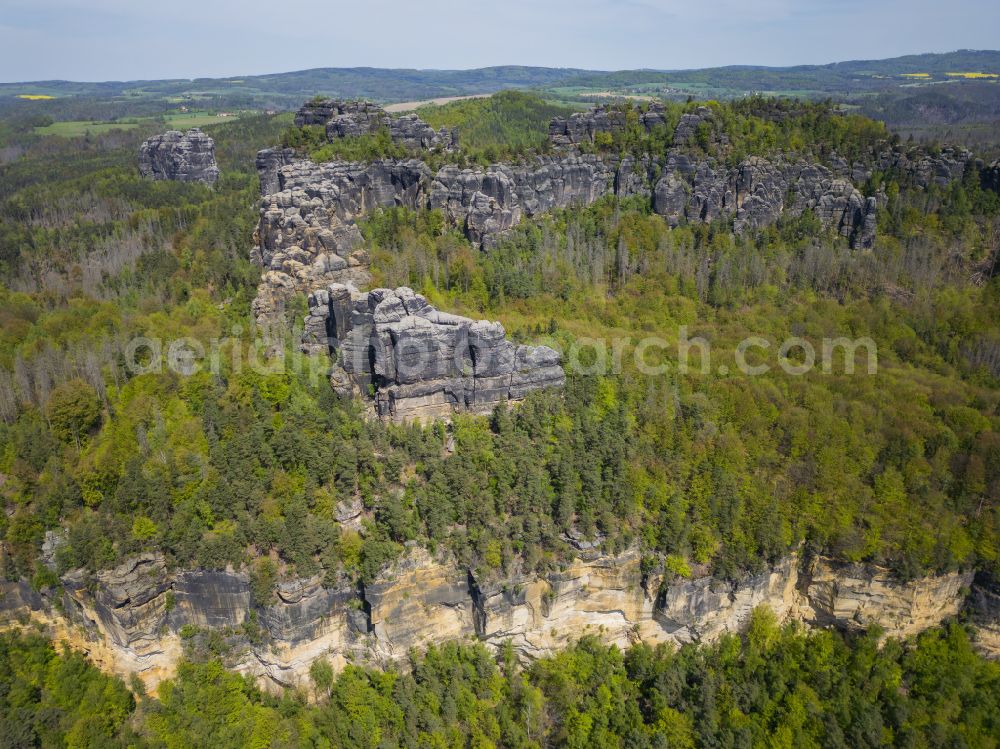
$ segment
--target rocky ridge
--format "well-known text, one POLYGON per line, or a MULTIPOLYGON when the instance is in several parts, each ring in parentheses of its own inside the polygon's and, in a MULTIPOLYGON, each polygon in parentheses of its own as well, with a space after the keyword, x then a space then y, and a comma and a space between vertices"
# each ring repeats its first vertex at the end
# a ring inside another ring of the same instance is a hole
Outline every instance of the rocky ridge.
MULTIPOLYGON (((558 117, 553 118, 549 127, 549 140, 555 147, 571 147, 594 143, 597 133, 614 134, 624 132, 627 126, 627 111, 618 106, 610 105, 599 105, 586 112, 576 112, 566 118, 558 117)), ((647 108, 636 111, 636 121, 647 133, 658 127, 664 127, 666 123, 663 104, 652 102, 647 108)))
MULTIPOLYGON (((265 270, 254 311, 260 321, 274 315, 291 294, 306 293, 331 281, 353 281, 331 275, 348 266, 361 241, 355 220, 375 208, 401 205, 413 209, 440 209, 475 245, 488 248, 524 218, 574 204, 588 204, 604 196, 649 196, 654 210, 671 222, 727 220, 737 232, 773 223, 783 215, 797 215, 813 209, 824 226, 846 236, 855 248, 869 248, 874 241, 876 197, 865 197, 843 171, 852 167, 837 162, 838 169, 787 154, 749 158, 733 168, 689 145, 701 125, 708 122, 716 146, 727 143, 706 106, 682 116, 673 133, 674 145, 661 157, 604 156, 580 152, 579 145, 592 141, 595 133, 618 131, 625 127, 625 112, 609 106, 551 121, 550 138, 557 151, 552 155, 537 156, 522 163, 470 168, 447 165, 433 172, 421 159, 319 163, 297 158, 291 150, 262 150, 257 159, 263 195, 253 257, 265 270)), ((316 101, 300 110, 297 123, 325 125, 329 137, 345 137, 389 116, 372 104, 316 101)), ((654 105, 637 113, 638 122, 648 131, 666 126, 662 108, 654 105)), ((920 162, 919 173, 942 171, 942 166, 920 162)))
POLYGON ((413 209, 439 209, 476 244, 488 246, 524 218, 576 203, 589 203, 614 190, 616 173, 604 160, 588 154, 538 158, 528 165, 494 165, 487 168, 463 169, 450 164, 434 172, 420 159, 322 163, 305 160, 289 161, 288 151, 267 150, 257 156, 262 185, 277 185, 279 190, 263 196, 252 259, 263 268, 262 282, 254 303, 254 314, 263 325, 295 293, 305 294, 330 282, 355 282, 354 278, 334 275, 341 270, 366 266, 367 254, 356 254, 363 242, 355 221, 378 207, 404 206, 413 209))
POLYGON ((494 649, 509 640, 522 660, 550 654, 589 632, 625 648, 637 642, 679 644, 714 641, 723 633, 740 631, 756 606, 768 606, 782 619, 860 631, 877 624, 890 636, 909 636, 972 606, 981 632, 979 647, 996 658, 997 603, 995 590, 974 582, 972 573, 952 573, 900 583, 883 567, 838 564, 826 559, 800 560, 795 554, 758 574, 731 583, 700 575, 687 579, 644 573, 639 552, 605 555, 596 550, 585 552, 556 572, 486 576, 412 545, 401 559, 371 583, 358 587, 346 581, 328 587, 318 577, 281 583, 271 604, 254 604, 247 574, 231 571, 170 571, 161 557, 146 554, 88 580, 81 572, 63 575, 62 588, 36 593, 25 583, 0 583, 0 618, 32 617, 76 645, 96 653, 105 667, 120 673, 137 672, 149 687, 172 674, 183 651, 181 633, 185 627, 218 630, 229 646, 228 665, 258 678, 264 685, 307 686, 310 663, 326 657, 338 670, 350 661, 375 665, 404 664, 409 650, 456 639, 477 639, 494 649), (989 604, 975 608, 975 601, 985 596, 989 604))
POLYGON ((457 134, 455 130, 446 128, 436 131, 415 114, 392 116, 379 106, 368 101, 347 101, 327 99, 310 101, 298 110, 294 121, 297 126, 323 126, 328 140, 372 134, 384 128, 388 131, 393 141, 410 150, 422 150, 438 148, 449 150, 457 146, 457 134))
POLYGON ((177 131, 171 131, 149 138, 141 145, 139 153, 139 168, 141 176, 157 180, 172 180, 188 182, 200 182, 211 185, 215 183, 219 176, 219 171, 215 158, 215 148, 213 139, 198 128, 193 128, 184 133, 177 131))
POLYGON ((503 326, 499 322, 479 321, 438 311, 422 296, 408 288, 376 289, 363 294, 350 285, 334 284, 310 294, 302 348, 308 353, 332 354, 335 360, 332 380, 341 394, 373 392, 377 415, 396 421, 426 421, 450 416, 454 410, 489 413, 498 405, 521 400, 530 390, 561 385, 566 381, 558 353, 549 347, 516 345, 506 339, 503 326))

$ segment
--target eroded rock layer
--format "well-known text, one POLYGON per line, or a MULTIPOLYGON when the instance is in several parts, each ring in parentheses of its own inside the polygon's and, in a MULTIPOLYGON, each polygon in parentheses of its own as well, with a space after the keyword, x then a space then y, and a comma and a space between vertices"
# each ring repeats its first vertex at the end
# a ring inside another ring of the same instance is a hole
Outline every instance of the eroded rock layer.
POLYGON ((216 163, 214 142, 212 138, 196 127, 184 133, 177 131, 171 131, 149 138, 141 145, 139 153, 139 170, 143 177, 159 180, 171 180, 214 184, 219 176, 219 169, 216 163))
POLYGON ((531 390, 565 384, 559 354, 549 347, 516 345, 506 339, 504 329, 499 322, 479 321, 438 311, 425 298, 408 288, 376 289, 365 294, 350 286, 336 284, 311 292, 302 345, 307 353, 335 355, 333 382, 342 393, 373 393, 377 415, 397 421, 426 421, 450 416, 454 410, 489 413, 498 405, 520 400, 531 390))
POLYGON ((958 613, 971 586, 969 604, 981 633, 980 648, 996 657, 997 605, 995 587, 981 586, 971 573, 952 573, 900 583, 885 568, 841 565, 821 558, 805 565, 794 556, 758 574, 731 583, 704 576, 685 580, 644 573, 638 551, 612 556, 587 551, 558 571, 483 577, 443 556, 410 545, 403 558, 367 586, 324 586, 318 578, 281 583, 271 604, 253 604, 248 576, 241 572, 168 570, 162 558, 146 554, 88 581, 80 573, 63 576, 63 589, 34 593, 26 583, 0 583, 0 616, 32 616, 63 638, 93 653, 105 667, 120 673, 137 672, 150 687, 171 674, 182 655, 181 628, 210 628, 222 633, 230 647, 228 665, 273 685, 307 685, 310 664, 322 657, 339 668, 349 661, 383 666, 404 661, 410 649, 456 639, 477 639, 494 648, 509 640, 524 660, 550 654, 588 633, 625 647, 637 642, 678 644, 713 641, 724 633, 742 630, 755 606, 768 606, 782 619, 857 630, 877 625, 889 636, 908 636, 958 613))

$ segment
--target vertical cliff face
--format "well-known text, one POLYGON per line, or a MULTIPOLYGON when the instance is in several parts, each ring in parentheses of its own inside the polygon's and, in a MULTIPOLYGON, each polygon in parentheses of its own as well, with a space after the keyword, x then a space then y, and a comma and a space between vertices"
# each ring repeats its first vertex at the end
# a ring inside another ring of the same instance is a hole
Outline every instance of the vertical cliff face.
POLYGON ((888 569, 864 565, 839 564, 827 559, 819 559, 810 564, 803 576, 803 588, 813 613, 812 619, 819 624, 832 624, 849 629, 864 630, 875 624, 898 636, 909 636, 935 625, 944 618, 957 616, 975 576, 972 572, 925 577, 901 585, 888 569))
POLYGON ((281 583, 271 604, 261 607, 252 603, 248 576, 238 571, 168 571, 160 557, 145 555, 87 581, 81 573, 64 576, 62 591, 33 592, 25 582, 0 584, 0 618, 33 617, 56 635, 90 652, 102 666, 122 674, 136 672, 150 687, 171 674, 183 653, 182 630, 193 628, 220 630, 231 647, 228 665, 274 686, 308 685, 309 665, 322 657, 338 668, 351 661, 383 666, 404 661, 410 649, 457 639, 477 639, 494 648, 509 640, 523 660, 549 654, 588 633, 625 647, 637 642, 682 644, 713 641, 724 633, 741 631, 756 606, 768 606, 782 619, 857 630, 879 625, 890 636, 910 635, 958 613, 968 595, 970 615, 980 632, 979 646, 988 654, 997 655, 999 603, 995 586, 963 572, 899 582, 887 570, 820 559, 804 564, 794 555, 761 573, 733 582, 702 576, 686 580, 643 574, 639 552, 610 556, 588 551, 556 572, 481 576, 445 557, 411 545, 401 559, 369 585, 325 587, 318 578, 281 583))
POLYGON ((457 410, 489 414, 496 406, 520 400, 531 390, 564 385, 565 379, 558 353, 549 347, 516 345, 508 340, 500 322, 478 321, 438 311, 424 297, 405 287, 361 292, 350 286, 336 284, 311 292, 303 336, 303 351, 313 354, 332 354, 334 362, 331 380, 340 394, 372 395, 377 415, 399 422, 424 421, 448 417, 457 410))
POLYGON ((977 631, 976 646, 983 653, 995 660, 1000 660, 1000 581, 988 574, 979 573, 976 577, 969 596, 966 607, 970 619, 977 631))
POLYGON ((213 184, 218 180, 219 171, 215 158, 214 140, 198 128, 193 128, 185 133, 178 131, 169 131, 146 140, 139 149, 139 170, 143 177, 159 180, 172 180, 213 184))
MULTIPOLYGON (((593 144, 597 135, 601 133, 613 134, 625 132, 628 122, 627 112, 620 107, 612 105, 599 105, 586 112, 576 112, 566 118, 558 117, 553 118, 549 127, 549 140, 555 147, 576 147, 586 144, 593 144)), ((651 102, 646 109, 636 111, 636 123, 648 133, 658 127, 665 127, 664 106, 658 102, 651 102)))

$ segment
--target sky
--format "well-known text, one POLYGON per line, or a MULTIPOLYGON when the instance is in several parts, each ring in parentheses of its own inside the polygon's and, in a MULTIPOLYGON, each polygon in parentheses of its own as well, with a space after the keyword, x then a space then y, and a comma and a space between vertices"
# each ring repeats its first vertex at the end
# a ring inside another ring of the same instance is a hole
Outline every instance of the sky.
POLYGON ((356 66, 455 69, 512 64, 609 70, 638 68, 677 69, 736 64, 777 65, 815 64, 854 59, 878 59, 906 54, 1000 47, 1000 4, 994 0, 629 0, 352 0, 158 0, 0 0, 0 80, 7 82, 58 79, 90 81, 239 76, 325 67, 356 66))

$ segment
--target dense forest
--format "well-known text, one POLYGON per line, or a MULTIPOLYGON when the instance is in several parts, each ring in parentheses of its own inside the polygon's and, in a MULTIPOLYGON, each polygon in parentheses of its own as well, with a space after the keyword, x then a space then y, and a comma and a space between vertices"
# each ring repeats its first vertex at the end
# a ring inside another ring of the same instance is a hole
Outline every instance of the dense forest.
MULTIPOLYGON (((249 569, 255 602, 268 603, 279 580, 316 575, 337 584, 372 581, 411 542, 447 551, 486 579, 515 571, 559 569, 585 537, 607 552, 641 548, 645 569, 734 579, 798 550, 887 566, 901 578, 961 568, 1000 574, 1000 196, 983 186, 973 161, 959 183, 922 188, 894 174, 874 174, 864 192, 883 195, 874 250, 855 251, 810 213, 737 236, 724 223, 668 225, 643 198, 601 201, 523 222, 487 253, 476 249, 437 212, 388 208, 361 222, 376 285, 410 285, 442 310, 499 320, 517 341, 544 342, 580 359, 563 392, 535 392, 517 408, 425 426, 377 423, 302 365, 261 370, 250 306, 260 272, 247 260, 260 194, 252 154, 281 140, 307 150, 320 142, 280 115, 251 117, 212 127, 223 175, 217 186, 142 181, 134 164, 143 129, 76 139, 36 136, 27 122, 7 124, 0 177, 0 575, 56 591, 62 572, 104 570, 141 551, 160 551, 174 567, 249 569), (802 363, 776 349, 788 338, 868 337, 877 344, 877 376, 848 372, 844 360, 796 376, 781 365, 802 363), (185 377, 150 360, 144 374, 126 367, 130 339, 150 339, 212 342, 221 365, 185 377), (774 342, 759 358, 770 370, 756 377, 737 374, 736 345, 750 335, 774 342), (681 328, 711 349, 711 369, 682 368, 681 328), (643 361, 668 366, 657 378, 639 373, 634 347, 650 335, 669 344, 643 361), (600 375, 586 372, 613 339, 622 343, 620 364, 600 375), (340 527, 336 505, 358 500, 365 510, 360 531, 340 527)), ((83 658, 30 633, 0 636, 0 744, 7 746, 453 746, 458 747, 995 746, 1000 730, 1000 673, 973 654, 966 630, 956 623, 906 643, 779 627, 761 610, 745 636, 673 652, 637 645, 624 654, 592 639, 526 667, 477 646, 447 645, 414 655, 403 673, 314 665, 312 693, 265 694, 192 639, 177 676, 153 695, 96 672, 83 658)), ((821 105, 790 106, 756 98, 712 106, 733 158, 775 150, 856 156, 891 137, 883 125, 821 105)), ((421 112, 434 124, 458 127, 474 162, 544 150, 544 125, 558 109, 533 96, 507 93, 421 112)), ((668 128, 647 134, 632 127, 593 146, 604 153, 658 153, 669 145, 668 128)), ((377 136, 342 145, 366 159, 394 147, 377 136)), ((719 157, 712 132, 702 132, 690 146, 719 157)), ((668 105, 668 124, 697 104, 668 105)), ((285 362, 297 363, 297 341, 288 336, 285 362)), ((305 311, 300 299, 287 318, 289 331, 305 311)))
MULTIPOLYGON (((54 582, 40 555, 47 531, 58 534, 54 570, 106 568, 141 550, 162 550, 174 564, 214 568, 252 564, 264 580, 320 572, 328 579, 370 579, 410 541, 445 547, 483 574, 556 567, 571 553, 570 534, 598 540, 609 552, 639 544, 650 563, 687 571, 698 564, 725 578, 756 570, 797 546, 851 560, 889 564, 901 577, 959 568, 996 569, 1000 488, 998 283, 996 275, 998 196, 981 188, 974 168, 962 183, 924 190, 886 175, 865 189, 886 191, 877 249, 863 254, 822 229, 811 214, 738 237, 722 224, 669 226, 642 199, 603 202, 523 223, 489 253, 478 252, 437 214, 394 209, 373 214, 363 224, 378 284, 414 286, 441 308, 501 320, 516 338, 544 340, 567 351, 582 337, 634 343, 650 334, 676 345, 680 326, 712 345, 713 371, 680 373, 675 349, 660 353, 673 368, 656 379, 638 375, 633 356, 606 376, 572 376, 564 393, 536 393, 518 410, 426 428, 372 423, 303 368, 267 373, 246 366, 254 352, 248 306, 258 274, 245 258, 255 219, 255 177, 246 172, 255 146, 273 142, 288 121, 279 117, 246 120, 214 128, 225 175, 214 191, 199 185, 141 182, 129 164, 129 148, 108 137, 84 143, 75 157, 43 140, 4 170, 0 233, 9 286, 3 291, 0 457, 7 511, 1 519, 4 575, 54 582), (734 372, 735 345, 748 335, 782 339, 867 336, 878 344, 878 377, 847 375, 841 366, 793 377, 776 364, 760 378, 718 374, 720 363, 734 372), (186 377, 165 370, 135 376, 123 366, 123 347, 135 336, 220 342, 222 368, 186 377), (359 498, 367 511, 361 534, 338 527, 335 505, 359 498)), ((802 143, 840 149, 873 141, 885 131, 862 118, 833 116, 818 104, 785 119, 760 118, 761 100, 715 106, 732 148, 747 152, 802 143)), ((482 146, 513 146, 542 111, 517 94, 444 107, 441 123, 497 120, 479 135, 482 146)), ((639 140, 629 132, 601 148, 657 148, 657 133, 639 140)))
POLYGON ((1000 665, 976 656, 961 625, 928 631, 910 642, 890 640, 880 647, 874 634, 847 640, 830 630, 808 633, 793 627, 779 628, 767 609, 756 610, 745 636, 728 635, 713 646, 686 646, 677 651, 638 644, 623 653, 588 636, 562 653, 521 667, 508 649, 494 659, 482 646, 450 644, 413 655, 404 673, 349 666, 337 676, 322 659, 311 667, 312 690, 268 696, 248 678, 226 671, 217 657, 191 651, 175 677, 161 685, 155 697, 137 688, 134 698, 121 680, 101 674, 78 653, 57 649, 36 634, 0 634, 0 745, 14 749, 37 746, 98 747, 295 747, 381 749, 391 747, 540 747, 650 749, 709 747, 900 747, 953 746, 993 749, 1000 734, 1000 665))

